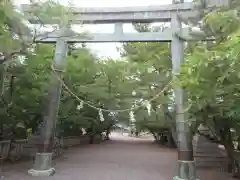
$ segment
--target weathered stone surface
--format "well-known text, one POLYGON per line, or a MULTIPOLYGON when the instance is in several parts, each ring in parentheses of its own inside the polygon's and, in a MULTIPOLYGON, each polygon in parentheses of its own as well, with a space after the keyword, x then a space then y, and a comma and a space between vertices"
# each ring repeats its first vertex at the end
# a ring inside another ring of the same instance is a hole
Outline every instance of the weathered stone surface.
POLYGON ((196 175, 196 173, 195 162, 193 161, 178 161, 178 176, 176 176, 172 179, 175 180, 196 180, 198 179, 196 175))
POLYGON ((52 168, 52 153, 36 153, 34 167, 35 170, 47 170, 51 168, 52 168))
POLYGON ((55 173, 55 169, 52 166, 52 153, 36 153, 34 165, 34 168, 29 170, 28 173, 29 175, 34 176, 40 176, 38 177, 45 176, 50 176, 54 174, 55 173))
POLYGON ((55 169, 53 168, 51 168, 47 170, 40 170, 30 169, 28 172, 29 175, 37 177, 45 177, 54 175, 55 171, 55 169))

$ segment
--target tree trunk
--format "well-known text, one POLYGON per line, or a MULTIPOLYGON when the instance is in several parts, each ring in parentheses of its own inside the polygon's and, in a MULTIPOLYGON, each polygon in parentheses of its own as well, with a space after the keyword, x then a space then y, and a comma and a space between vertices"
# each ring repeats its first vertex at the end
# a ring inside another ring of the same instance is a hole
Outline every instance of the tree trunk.
POLYGON ((233 144, 232 139, 230 128, 229 128, 225 126, 225 128, 221 131, 220 132, 221 136, 221 140, 225 148, 227 155, 228 161, 227 168, 229 173, 231 173, 233 169, 234 157, 234 148, 233 144))
POLYGON ((106 130, 106 140, 109 140, 110 139, 109 134, 110 136, 111 129, 113 126, 113 124, 111 124, 106 130))
POLYGON ((110 129, 108 129, 106 133, 106 140, 110 140, 109 136, 110 134, 110 129))
POLYGON ((1 97, 4 93, 4 84, 5 86, 4 81, 7 76, 7 69, 8 65, 7 64, 3 64, 2 67, 1 76, 0 74, 1 78, 0 85, 0 89, 1 97))
POLYGON ((3 124, 0 124, 0 141, 3 141, 4 139, 4 131, 3 124))
POLYGON ((238 142, 237 149, 239 152, 240 148, 240 135, 238 138, 238 142))
POLYGON ((94 135, 92 133, 90 136, 90 142, 88 143, 93 144, 94 140, 94 135))
POLYGON ((156 134, 153 132, 151 132, 156 142, 158 140, 156 134))

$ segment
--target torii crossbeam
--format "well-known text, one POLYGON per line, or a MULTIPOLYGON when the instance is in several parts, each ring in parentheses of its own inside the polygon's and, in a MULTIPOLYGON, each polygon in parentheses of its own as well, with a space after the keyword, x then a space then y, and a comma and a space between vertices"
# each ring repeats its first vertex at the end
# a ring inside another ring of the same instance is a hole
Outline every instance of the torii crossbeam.
MULTIPOLYGON (((59 31, 58 31, 51 33, 42 33, 42 35, 37 35, 36 39, 35 37, 35 42, 42 43, 55 43, 60 36, 63 39, 67 42, 72 43, 87 43, 118 42, 171 42, 173 37, 173 34, 176 33, 181 37, 188 40, 189 41, 195 41, 196 39, 191 34, 195 34, 187 28, 183 28, 182 30, 178 32, 174 32, 171 28, 166 29, 160 32, 152 32, 130 33, 124 33, 122 24, 115 24, 114 33, 90 33, 85 35, 74 33, 73 31, 69 30, 65 31, 65 35, 61 36, 59 31), (120 27, 118 32, 118 26, 120 27)), ((212 40, 211 38, 207 38, 203 36, 197 40, 199 40, 212 40)), ((32 38, 30 38, 31 42, 32 38)))
MULTIPOLYGON (((64 40, 68 42, 75 43, 79 42, 80 43, 87 42, 85 43, 104 42, 160 42, 167 42, 172 41, 173 33, 172 29, 168 29, 162 32, 156 32, 128 33, 124 33, 123 28, 123 23, 129 23, 142 22, 146 23, 159 22, 170 22, 173 15, 177 13, 179 17, 180 16, 184 18, 194 18, 200 14, 194 7, 194 3, 188 2, 189 3, 172 4, 160 6, 133 7, 109 8, 71 8, 74 14, 73 24, 99 24, 103 23, 108 24, 113 23, 115 24, 114 33, 95 33, 88 36, 77 36, 73 34, 70 36, 69 35, 63 36, 64 40)), ((48 34, 45 38, 40 37, 36 38, 36 42, 51 43, 55 42, 59 36, 59 32, 55 31, 55 32, 48 34)), ((229 1, 223 0, 210 0, 208 7, 227 5, 229 1)), ((194 40, 188 28, 185 28, 178 32, 180 36, 182 36, 188 40, 194 40)), ((45 24, 55 24, 60 22, 60 19, 53 19, 49 18, 44 21, 45 24)), ((21 5, 22 11, 27 12, 31 12, 32 9, 30 5, 21 5)), ((28 18, 30 23, 36 24, 40 24, 35 18, 30 16, 28 18)))
MULTIPOLYGON (((133 7, 123 8, 73 8, 75 16, 72 22, 74 24, 82 23, 85 24, 115 23, 115 29, 113 34, 94 34, 87 37, 77 37, 68 33, 64 28, 57 32, 52 33, 46 38, 42 39, 40 38, 36 40, 37 42, 48 43, 56 43, 56 52, 53 67, 59 70, 60 76, 62 75, 61 71, 64 71, 66 65, 67 47, 68 42, 80 43, 83 42, 134 42, 136 41, 141 42, 145 41, 150 42, 156 41, 161 42, 171 42, 172 61, 173 71, 173 75, 177 80, 181 66, 184 61, 184 41, 175 35, 185 36, 186 39, 195 40, 186 29, 182 29, 182 25, 179 16, 186 18, 195 18, 199 14, 194 8, 194 3, 176 3, 176 0, 172 0, 173 4, 169 5, 159 6, 133 7), (137 33, 135 34, 123 33, 123 23, 130 23, 142 22, 146 23, 157 22, 171 22, 171 28, 161 32, 137 33)), ((174 89, 176 109, 176 122, 178 150, 178 173, 174 180, 197 180, 195 165, 193 157, 192 138, 190 128, 186 120, 187 119, 186 114, 184 111, 184 93, 182 87, 177 87, 174 89)), ((34 169, 29 170, 29 174, 38 176, 45 175, 51 175, 54 171, 51 164, 52 150, 51 143, 53 138, 54 132, 51 131, 55 125, 58 110, 59 98, 61 90, 61 84, 55 76, 53 76, 52 83, 50 87, 49 94, 48 113, 44 120, 46 125, 44 132, 51 130, 50 136, 45 137, 44 142, 45 144, 47 141, 47 148, 45 148, 36 155, 35 164, 34 169)), ((207 0, 207 7, 224 6, 229 4, 229 0, 207 0)), ((60 19, 51 20, 46 20, 45 24, 55 24, 60 22, 60 19)), ((27 12, 31 11, 31 6, 27 5, 22 5, 22 9, 27 12)), ((32 23, 39 23, 33 17, 29 17, 29 21, 32 23)))
MULTIPOLYGON (((133 22, 141 23, 164 22, 169 22, 171 19, 173 14, 177 12, 180 16, 191 18, 192 16, 194 19, 199 12, 194 8, 196 3, 190 2, 185 3, 173 4, 157 6, 156 5, 152 6, 134 7, 123 7, 101 8, 82 8, 70 7, 75 15, 73 19, 73 24, 99 24, 120 23, 135 23, 133 22)), ((225 0, 207 0, 208 7, 228 5, 229 2, 225 0)), ((31 12, 32 9, 30 5, 22 5, 22 10, 26 12, 31 12)), ((51 20, 53 19, 49 19, 44 23, 48 24, 52 24, 59 23, 59 19, 51 20)), ((34 18, 29 16, 29 21, 32 23, 40 23, 34 18)))

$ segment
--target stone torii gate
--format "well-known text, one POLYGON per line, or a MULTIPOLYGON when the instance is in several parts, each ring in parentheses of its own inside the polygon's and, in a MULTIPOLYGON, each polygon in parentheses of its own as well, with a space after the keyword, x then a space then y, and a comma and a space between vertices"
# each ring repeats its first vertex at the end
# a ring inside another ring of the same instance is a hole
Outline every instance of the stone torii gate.
MULTIPOLYGON (((159 6, 133 7, 115 8, 72 8, 75 15, 72 24, 83 24, 107 24, 114 23, 115 25, 114 33, 102 34, 91 34, 88 38, 73 36, 64 27, 57 32, 51 33, 45 38, 36 39, 36 42, 45 43, 56 43, 56 47, 55 58, 53 64, 53 68, 57 70, 57 72, 62 78, 66 65, 66 60, 68 49, 68 43, 95 42, 171 42, 172 61, 173 71, 173 75, 177 78, 180 71, 181 64, 184 62, 184 41, 178 38, 175 33, 177 33, 187 39, 194 40, 187 29, 182 28, 182 24, 179 16, 186 18, 194 18, 198 16, 199 12, 194 9, 194 4, 192 3, 176 2, 178 0, 172 0, 174 4, 159 6), (171 28, 161 32, 125 33, 123 31, 123 23, 134 23, 136 22, 141 23, 164 22, 171 22, 171 28)), ((43 139, 42 146, 36 155, 34 168, 28 171, 32 176, 46 176, 54 174, 55 170, 52 166, 52 145, 54 133, 54 129, 57 117, 61 88, 61 84, 55 76, 53 75, 50 83, 48 103, 48 110, 44 119, 45 124, 42 135, 43 139)), ((178 171, 177 176, 172 179, 177 180, 195 180, 197 179, 192 147, 192 137, 189 126, 186 122, 187 115, 184 111, 184 93, 182 88, 178 87, 174 89, 177 116, 176 114, 177 139, 178 145, 178 171)), ((208 7, 228 5, 228 0, 208 0, 208 7)), ((31 12, 31 5, 22 5, 23 12, 31 12)), ((36 24, 40 23, 32 17, 29 17, 29 22, 36 24)), ((50 24, 56 24, 57 20, 56 21, 49 20, 43 23, 50 24)))

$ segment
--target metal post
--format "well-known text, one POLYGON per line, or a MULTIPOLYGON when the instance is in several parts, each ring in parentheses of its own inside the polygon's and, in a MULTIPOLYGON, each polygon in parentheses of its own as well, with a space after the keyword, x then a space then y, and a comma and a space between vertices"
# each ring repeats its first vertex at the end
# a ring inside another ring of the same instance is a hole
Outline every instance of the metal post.
MULTIPOLYGON (((62 85, 58 79, 58 77, 62 78, 64 71, 66 66, 67 60, 68 45, 66 41, 60 37, 56 43, 56 48, 54 60, 52 66, 56 71, 51 75, 50 84, 47 100, 46 108, 47 108, 44 118, 44 124, 43 128, 41 132, 41 143, 35 158, 34 168, 29 170, 28 173, 33 176, 50 176, 54 174, 56 170, 52 166, 52 149, 54 141, 56 121, 57 119, 59 105, 62 85)), ((61 34, 64 34, 65 30, 61 28, 61 34)))
MULTIPOLYGON (((176 124, 177 136, 178 158, 178 171, 177 176, 172 179, 177 180, 196 180, 196 170, 193 155, 192 139, 192 135, 190 127, 187 121, 187 112, 185 112, 186 103, 186 99, 184 97, 184 90, 180 87, 176 87, 174 90, 175 101, 176 107, 176 124)), ((175 79, 178 80, 178 74, 179 76, 181 66, 184 62, 184 42, 180 40, 177 36, 173 35, 172 45, 171 43, 172 58, 173 74, 175 79)), ((181 31, 182 27, 181 23, 178 17, 176 12, 172 14, 171 23, 171 27, 173 31, 177 32, 181 31)), ((175 0, 173 0, 173 3, 176 3, 175 0)))

